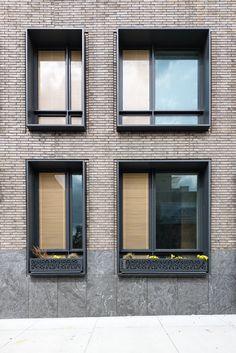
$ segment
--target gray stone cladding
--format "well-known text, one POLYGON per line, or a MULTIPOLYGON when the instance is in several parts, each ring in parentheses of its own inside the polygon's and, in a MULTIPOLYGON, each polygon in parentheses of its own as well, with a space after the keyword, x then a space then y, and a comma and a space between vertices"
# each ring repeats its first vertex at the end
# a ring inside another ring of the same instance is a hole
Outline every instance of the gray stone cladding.
POLYGON ((105 315, 221 313, 235 313, 236 279, 235 255, 236 247, 235 219, 236 197, 236 166, 235 159, 236 143, 235 92, 235 71, 233 45, 235 26, 234 12, 235 2, 230 0, 178 0, 140 0, 134 1, 120 0, 56 0, 2 0, 0 8, 0 223, 1 268, 0 273, 0 317, 27 317, 105 315), (205 278, 182 279, 170 278, 118 278, 114 267, 117 235, 116 202, 116 159, 210 159, 212 163, 211 190, 211 243, 212 259, 211 274, 205 278), (118 133, 116 129, 116 73, 115 68, 116 46, 116 31, 118 27, 199 28, 210 28, 212 38, 212 126, 207 132, 149 132, 118 133), (31 278, 26 275, 25 251, 26 243, 26 198, 25 159, 81 159, 87 161, 87 211, 88 269, 86 278, 31 278), (29 132, 25 125, 25 28, 84 28, 86 33, 87 129, 84 133, 29 132))
POLYGON ((0 251, 0 258, 1 271, 0 276, 0 318, 49 317, 96 316, 127 315, 210 314, 232 314, 236 312, 236 277, 235 273, 236 261, 236 251, 212 251, 211 273, 203 278, 180 278, 172 277, 168 278, 148 277, 117 277, 116 272, 116 264, 114 250, 104 250, 88 251, 88 275, 82 278, 77 277, 31 277, 26 275, 26 266, 25 251, 19 250, 17 251, 0 251))

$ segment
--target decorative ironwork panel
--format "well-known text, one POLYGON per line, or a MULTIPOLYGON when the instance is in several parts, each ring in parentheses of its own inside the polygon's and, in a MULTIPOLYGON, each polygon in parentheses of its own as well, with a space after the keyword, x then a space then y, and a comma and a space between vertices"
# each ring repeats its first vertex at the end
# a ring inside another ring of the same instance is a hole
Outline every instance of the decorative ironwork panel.
POLYGON ((149 259, 121 259, 120 264, 120 271, 123 273, 131 273, 129 274, 136 273, 176 273, 206 273, 208 266, 207 261, 199 259, 180 259, 176 260, 172 259, 159 259, 155 260, 149 259))
POLYGON ((30 269, 31 273, 81 273, 83 270, 83 263, 82 258, 74 259, 47 259, 31 258, 30 261, 30 269))

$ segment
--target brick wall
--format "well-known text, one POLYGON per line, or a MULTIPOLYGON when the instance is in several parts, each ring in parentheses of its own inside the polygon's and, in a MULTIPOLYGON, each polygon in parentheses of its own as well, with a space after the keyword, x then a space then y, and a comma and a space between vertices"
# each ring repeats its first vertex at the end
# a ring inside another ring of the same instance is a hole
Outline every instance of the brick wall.
POLYGON ((26 212, 25 159, 87 159, 87 176, 88 198, 87 202, 88 224, 88 249, 113 249, 116 238, 115 173, 115 159, 212 159, 212 249, 236 249, 235 221, 236 189, 235 184, 236 120, 233 109, 235 105, 235 65, 233 68, 233 33, 235 29, 233 8, 236 1, 204 0, 137 1, 125 0, 89 0, 85 1, 71 0, 1 0, 0 13, 1 20, 0 27, 0 164, 0 249, 20 249, 26 247, 26 212), (170 27, 209 27, 212 31, 212 128, 207 132, 116 133, 114 106, 115 102, 114 47, 114 33, 119 26, 170 27), (25 127, 25 31, 27 27, 53 28, 58 27, 83 27, 87 33, 87 88, 88 92, 87 111, 87 131, 83 133, 49 133, 29 132, 25 127))

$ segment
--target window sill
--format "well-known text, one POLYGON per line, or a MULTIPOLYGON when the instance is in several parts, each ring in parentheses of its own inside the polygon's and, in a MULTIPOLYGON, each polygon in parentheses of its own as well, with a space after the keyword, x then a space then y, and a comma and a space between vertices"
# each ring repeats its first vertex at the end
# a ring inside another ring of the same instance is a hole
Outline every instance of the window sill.
POLYGON ((122 132, 129 131, 127 132, 144 131, 206 131, 210 128, 210 124, 199 124, 195 125, 117 125, 117 131, 122 132))
POLYGON ((84 125, 50 125, 32 124, 27 124, 28 129, 31 131, 47 131, 51 132, 56 131, 63 131, 67 132, 72 131, 79 131, 84 132, 86 129, 84 125))
POLYGON ((31 258, 30 261, 30 275, 42 276, 53 275, 61 276, 66 275, 82 275, 86 274, 84 272, 83 257, 79 257, 81 258, 65 259, 51 259, 31 258))
POLYGON ((200 259, 163 259, 152 260, 154 259, 120 259, 120 275, 161 275, 190 276, 205 276, 208 272, 208 261, 200 259))

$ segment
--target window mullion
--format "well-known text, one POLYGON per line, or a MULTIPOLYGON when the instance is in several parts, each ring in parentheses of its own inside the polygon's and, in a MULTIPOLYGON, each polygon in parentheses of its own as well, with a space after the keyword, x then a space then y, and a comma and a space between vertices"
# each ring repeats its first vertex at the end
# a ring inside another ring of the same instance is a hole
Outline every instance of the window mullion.
POLYGON ((155 118, 154 114, 155 106, 155 61, 154 46, 152 46, 151 51, 151 60, 150 77, 150 98, 150 102, 151 106, 150 107, 152 112, 151 119, 151 125, 155 125, 155 118))
POLYGON ((156 191, 155 178, 155 174, 153 171, 151 174, 151 251, 154 252, 156 248, 156 220, 155 222, 156 216, 156 191))
POLYGON ((70 210, 71 206, 71 197, 70 193, 71 187, 71 176, 69 172, 66 172, 66 245, 67 251, 69 251, 71 247, 70 234, 70 220, 71 214, 70 210))
POLYGON ((70 71, 70 55, 69 50, 70 49, 66 48, 66 123, 69 124, 70 122, 69 112, 70 108, 70 86, 71 82, 70 71))

